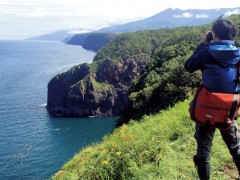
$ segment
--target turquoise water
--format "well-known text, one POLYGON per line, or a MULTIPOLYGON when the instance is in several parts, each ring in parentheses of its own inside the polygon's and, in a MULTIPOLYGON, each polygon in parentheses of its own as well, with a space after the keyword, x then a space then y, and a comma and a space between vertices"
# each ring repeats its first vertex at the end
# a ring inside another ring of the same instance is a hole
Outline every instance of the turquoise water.
POLYGON ((85 146, 102 139, 102 137, 112 131, 116 123, 117 117, 91 118, 53 118, 49 116, 46 110, 43 106, 47 103, 47 85, 50 79, 58 73, 64 72, 73 66, 85 62, 91 63, 95 53, 90 51, 85 50, 79 46, 70 46, 59 42, 23 41, 0 41, 0 136, 0 180, 7 179, 13 180, 29 179, 48 179, 61 168, 63 164, 73 157, 73 155, 85 146))

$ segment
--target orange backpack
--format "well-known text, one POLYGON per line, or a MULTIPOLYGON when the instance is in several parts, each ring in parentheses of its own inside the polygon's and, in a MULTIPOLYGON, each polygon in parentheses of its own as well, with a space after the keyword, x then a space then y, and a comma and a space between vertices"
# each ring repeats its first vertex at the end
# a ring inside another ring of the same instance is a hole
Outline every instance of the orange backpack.
POLYGON ((240 98, 240 94, 235 94, 217 93, 208 91, 203 85, 200 85, 194 98, 190 105, 190 106, 189 110, 191 119, 196 122, 202 125, 206 126, 215 127, 221 129, 228 129, 231 125, 233 121, 237 116, 237 113, 239 108, 240 98))

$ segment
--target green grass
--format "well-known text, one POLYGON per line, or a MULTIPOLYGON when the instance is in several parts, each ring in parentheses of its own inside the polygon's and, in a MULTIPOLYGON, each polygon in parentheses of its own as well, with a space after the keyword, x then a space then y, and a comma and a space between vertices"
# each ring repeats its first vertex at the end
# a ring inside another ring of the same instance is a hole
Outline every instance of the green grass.
POLYGON ((111 86, 109 86, 111 85, 103 82, 101 82, 101 83, 96 81, 96 79, 94 77, 90 76, 89 80, 91 81, 93 85, 96 89, 97 90, 109 90, 111 86))
MULTIPOLYGON (((128 124, 116 129, 111 135, 105 137, 101 143, 92 145, 87 147, 82 150, 63 166, 61 170, 54 175, 52 179, 67 179, 72 180, 76 179, 93 180, 111 179, 136 180, 155 180, 162 179, 166 180, 178 179, 191 180, 196 179, 197 175, 192 159, 195 152, 196 144, 194 137, 194 123, 189 119, 188 108, 189 101, 179 102, 175 107, 155 115, 145 116, 138 122, 132 121, 128 124)), ((237 175, 236 169, 226 146, 221 138, 219 131, 216 131, 213 148, 213 152, 211 156, 211 179, 221 180, 234 179, 237 175)))

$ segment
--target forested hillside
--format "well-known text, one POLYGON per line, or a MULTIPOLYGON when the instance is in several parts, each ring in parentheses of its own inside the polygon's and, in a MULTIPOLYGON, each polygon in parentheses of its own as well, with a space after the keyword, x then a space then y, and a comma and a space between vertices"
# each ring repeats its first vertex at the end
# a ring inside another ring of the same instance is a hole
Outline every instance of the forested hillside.
MULTIPOLYGON (((117 38, 99 51, 98 52, 95 61, 108 57, 113 60, 115 59, 132 58, 147 56, 150 60, 146 67, 141 72, 140 76, 133 80, 133 84, 130 91, 131 106, 126 108, 123 114, 133 113, 142 114, 156 112, 160 109, 173 105, 177 102, 186 99, 191 93, 192 89, 198 86, 200 79, 199 73, 190 74, 186 72, 183 66, 184 62, 192 53, 198 44, 202 35, 206 32, 211 30, 211 24, 207 25, 194 27, 182 27, 171 29, 170 28, 148 31, 141 31, 134 33, 126 33, 117 37, 117 38)), ((238 15, 230 17, 238 24, 239 24, 240 19, 238 15)), ((239 44, 239 36, 236 40, 237 44, 239 44)))
MULTIPOLYGON (((176 28, 164 39, 161 37, 158 43, 152 54, 153 60, 147 66, 142 73, 139 79, 134 82, 130 97, 133 103, 133 107, 136 111, 144 114, 147 113, 153 112, 162 108, 174 105, 177 101, 186 99, 193 88, 197 86, 200 81, 199 74, 195 73, 191 75, 185 71, 183 66, 186 59, 191 55, 197 44, 198 44, 203 33, 210 30, 211 25, 206 26, 187 28, 176 28)), ((240 25, 240 15, 236 16, 232 16, 232 19, 240 25)), ((239 35, 236 41, 239 46, 240 44, 239 35)))
POLYGON ((202 34, 210 29, 210 26, 203 26, 199 27, 184 27, 173 29, 163 29, 152 31, 142 31, 134 33, 129 33, 121 35, 100 50, 95 58, 95 61, 99 61, 107 57, 114 61, 118 61, 122 59, 132 59, 139 58, 143 61, 149 59, 146 67, 142 69, 139 76, 133 80, 132 86, 130 90, 130 98, 132 102, 132 107, 126 109, 131 109, 135 112, 148 113, 159 110, 161 108, 165 108, 177 102, 177 101, 186 99, 193 88, 197 86, 199 82, 199 77, 196 73, 191 75, 184 70, 183 65, 185 61, 190 55, 196 47, 202 34))
MULTIPOLYGON (((98 51, 93 63, 87 65, 82 64, 73 68, 67 72, 56 76, 50 82, 48 86, 48 109, 50 113, 62 116, 78 116, 80 117, 106 115, 118 115, 121 113, 128 116, 135 114, 141 115, 156 112, 161 109, 174 105, 176 102, 187 99, 193 88, 197 87, 200 81, 199 74, 195 73, 191 75, 185 71, 183 65, 185 61, 191 54, 198 44, 202 35, 211 29, 211 24, 205 26, 170 28, 141 31, 133 33, 125 33, 119 35, 98 51)), ((239 14, 231 17, 239 24, 239 14)), ((239 44, 239 36, 236 42, 239 44)))

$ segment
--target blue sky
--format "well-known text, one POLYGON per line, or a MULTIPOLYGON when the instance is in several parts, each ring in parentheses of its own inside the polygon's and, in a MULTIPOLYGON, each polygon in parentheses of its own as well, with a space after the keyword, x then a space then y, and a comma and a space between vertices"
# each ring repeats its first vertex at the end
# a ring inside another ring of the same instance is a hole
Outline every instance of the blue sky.
POLYGON ((0 38, 20 39, 52 32, 65 29, 82 29, 93 30, 115 24, 119 24, 146 18, 162 11, 168 8, 193 9, 206 9, 227 8, 240 7, 240 0, 229 0, 225 1, 219 0, 217 1, 203 0, 128 0, 0 0, 0 38))

